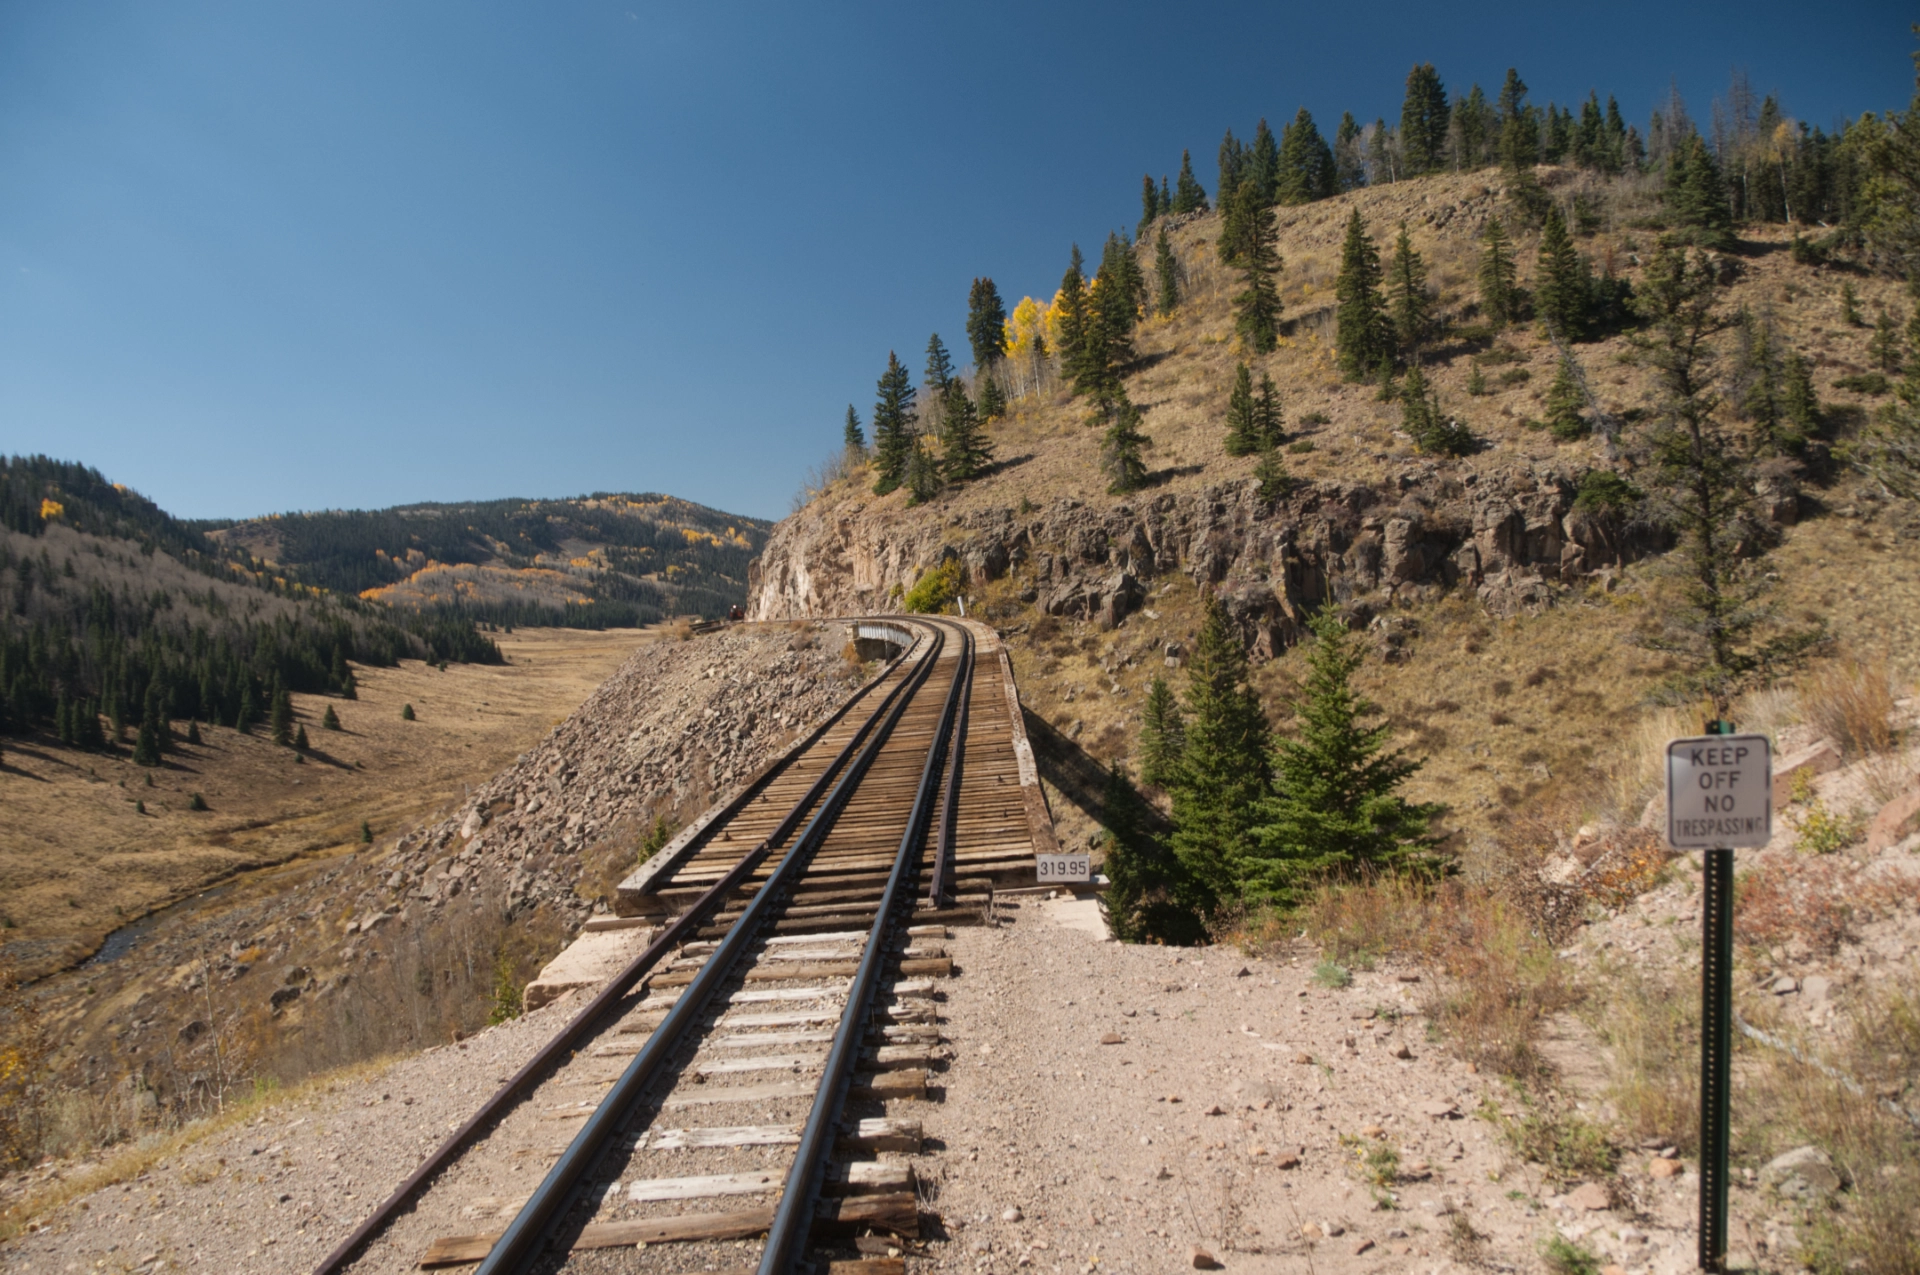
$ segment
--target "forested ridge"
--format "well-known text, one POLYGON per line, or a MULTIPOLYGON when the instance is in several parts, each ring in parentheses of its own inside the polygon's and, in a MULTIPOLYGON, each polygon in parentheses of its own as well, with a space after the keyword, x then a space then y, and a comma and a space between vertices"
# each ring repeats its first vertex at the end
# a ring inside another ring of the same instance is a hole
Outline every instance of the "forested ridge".
POLYGON ((104 747, 131 729, 140 758, 154 761, 169 742, 172 721, 247 727, 277 719, 289 691, 353 695, 350 661, 389 667, 400 659, 498 663, 499 649, 464 618, 427 614, 405 615, 260 570, 247 556, 219 544, 88 466, 37 457, 0 457, 0 732, 19 735, 45 729, 81 747, 104 747))

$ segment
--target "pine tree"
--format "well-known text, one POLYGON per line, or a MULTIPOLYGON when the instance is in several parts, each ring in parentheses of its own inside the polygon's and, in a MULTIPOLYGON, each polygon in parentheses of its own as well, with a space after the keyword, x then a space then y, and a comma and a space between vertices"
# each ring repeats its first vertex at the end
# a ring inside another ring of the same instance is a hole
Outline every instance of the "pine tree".
POLYGON ((292 741, 292 748, 303 753, 309 749, 309 741, 303 724, 296 728, 292 741))
POLYGON ((1733 696, 1771 665, 1783 663, 1803 646, 1796 635, 1782 634, 1762 642, 1757 634, 1767 614, 1759 602, 1765 577, 1741 561, 1754 546, 1766 544, 1765 526, 1753 504, 1751 458, 1739 438, 1718 423, 1719 398, 1713 389, 1711 337, 1723 326, 1715 311, 1715 270, 1704 254, 1662 244, 1645 267, 1637 304, 1649 330, 1633 341, 1655 370, 1660 393, 1657 422, 1651 437, 1653 478, 1663 491, 1668 517, 1681 538, 1681 553, 1688 575, 1686 605, 1667 612, 1665 633, 1649 640, 1654 646, 1680 656, 1689 666, 1676 680, 1676 691, 1710 698, 1716 719, 1729 717, 1733 696))
POLYGON ((1252 454, 1261 448, 1250 370, 1245 363, 1239 363, 1236 369, 1234 384, 1229 397, 1227 413, 1227 432, 1223 447, 1228 455, 1241 456, 1252 454))
POLYGON ((1118 369, 1132 362, 1134 355, 1131 336, 1144 297, 1145 285, 1131 246, 1118 236, 1110 234, 1103 248, 1102 262, 1096 273, 1090 296, 1090 308, 1104 345, 1103 380, 1118 380, 1118 369))
POLYGON ((912 426, 916 395, 907 370, 890 350, 887 368, 878 382, 878 396, 873 415, 874 443, 874 464, 877 480, 874 490, 876 494, 885 494, 897 488, 905 478, 908 456, 913 436, 912 426))
POLYGON ((1245 180, 1251 184, 1257 200, 1266 206, 1274 203, 1277 196, 1276 187, 1280 165, 1280 151, 1265 118, 1260 118, 1255 138, 1245 157, 1245 180))
POLYGON ((1507 69, 1497 106, 1497 114, 1500 128, 1498 150, 1501 164, 1510 174, 1529 173, 1538 158, 1538 127, 1535 112, 1524 103, 1529 89, 1518 76, 1516 68, 1507 69))
MULTIPOLYGON (((203 739, 197 719, 189 721, 187 743, 197 746, 203 744, 203 739)), ((94 728, 97 732, 97 720, 94 728)))
POLYGON ((1167 787, 1177 773, 1184 749, 1184 720, 1175 696, 1165 678, 1157 676, 1152 679, 1143 711, 1139 748, 1141 781, 1153 787, 1167 787))
POLYGON ((1565 341, 1579 340, 1586 332, 1592 286, 1590 270, 1574 249, 1558 205, 1549 208, 1542 236, 1535 286, 1535 309, 1549 331, 1565 341))
POLYGON ((1873 336, 1869 339, 1868 350, 1871 361, 1881 372, 1892 373, 1900 372, 1902 365, 1902 352, 1898 322, 1884 305, 1878 312, 1873 336))
POLYGON ((1788 354, 1782 369, 1780 398, 1781 418, 1788 436, 1802 441, 1816 437, 1820 433, 1819 407, 1811 375, 1811 365, 1806 357, 1797 352, 1788 354))
POLYGON ((1173 198, 1172 211, 1177 215, 1209 211, 1208 196, 1195 177, 1192 168, 1189 152, 1183 150, 1182 161, 1173 198))
POLYGON ((293 712, 290 695, 277 681, 270 698, 270 737, 275 746, 290 746, 292 738, 293 712))
POLYGON ((910 505, 922 504, 938 496, 943 487, 940 464, 923 437, 915 437, 910 446, 906 480, 910 505))
POLYGON ((1148 228, 1159 214, 1159 204, 1158 189, 1149 173, 1143 177, 1142 200, 1142 216, 1135 233, 1136 238, 1143 238, 1148 228))
POLYGON ((1155 250, 1155 271, 1157 283, 1156 310, 1162 316, 1171 314, 1178 302, 1178 266, 1164 227, 1157 234, 1155 250))
POLYGON ((341 695, 344 700, 357 700, 357 680, 350 669, 341 685, 341 695))
POLYGON ((1087 392, 1096 378, 1089 377, 1087 369, 1090 319, 1081 252, 1076 243, 1072 249, 1070 265, 1062 280, 1053 310, 1058 316, 1057 353, 1062 371, 1076 394, 1087 392))
POLYGON ((332 705, 328 705, 323 715, 321 724, 324 729, 331 731, 340 731, 342 727, 339 718, 332 705))
POLYGON ((1223 265, 1236 268, 1242 266, 1251 247, 1251 242, 1255 229, 1255 215, 1262 206, 1251 190, 1247 191, 1247 198, 1241 199, 1239 189, 1235 188, 1222 194, 1219 199, 1220 217, 1220 228, 1216 243, 1216 255, 1223 265))
POLYGON ((1273 276, 1281 267, 1281 260, 1275 248, 1276 227, 1272 208, 1263 206, 1253 210, 1251 235, 1243 268, 1245 289, 1234 297, 1236 329, 1247 346, 1256 353, 1267 353, 1276 348, 1281 314, 1281 303, 1273 276))
POLYGON ((966 328, 976 373, 984 373, 1000 361, 1005 352, 1007 312, 992 278, 976 278, 971 285, 969 296, 969 312, 966 328))
POLYGON ((1218 154, 1219 179, 1216 191, 1216 200, 1224 217, 1237 192, 1245 157, 1245 149, 1228 128, 1225 133, 1218 154))
POLYGON ((1510 242, 1499 219, 1490 217, 1482 237, 1482 255, 1478 275, 1482 311, 1496 328, 1504 327, 1518 318, 1517 269, 1510 242))
POLYGON ((926 397, 924 405, 930 418, 924 427, 930 432, 937 433, 944 429, 942 415, 947 387, 954 378, 954 369, 951 357, 938 334, 933 333, 927 345, 923 387, 926 397))
POLYGON ((1203 626, 1188 667, 1184 756, 1170 787, 1174 830, 1171 840, 1176 857, 1201 888, 1224 903, 1239 899, 1246 864, 1256 851, 1252 830, 1258 805, 1270 793, 1269 727, 1250 683, 1245 653, 1217 596, 1208 595, 1203 626))
POLYGON ((843 433, 843 447, 850 457, 864 458, 866 451, 866 438, 859 418, 854 406, 850 403, 847 408, 843 433))
POLYGON ((1664 200, 1676 223, 1693 231, 1693 241, 1704 246, 1724 248, 1732 245, 1732 214, 1719 164, 1702 138, 1695 134, 1686 139, 1669 158, 1664 200))
POLYGON ((1428 867, 1436 839, 1431 834, 1432 823, 1446 811, 1442 804, 1411 804, 1398 792, 1422 764, 1399 750, 1386 750, 1393 730, 1378 707, 1356 690, 1351 682, 1365 656, 1338 616, 1324 611, 1310 623, 1315 637, 1307 652, 1308 672, 1292 705, 1298 736, 1277 741, 1273 749, 1274 793, 1261 802, 1253 837, 1259 852, 1247 879, 1248 894, 1283 905, 1295 902, 1302 887, 1329 874, 1350 879, 1365 872, 1428 867))
POLYGON ((1117 764, 1108 770, 1103 797, 1103 821, 1107 834, 1103 872, 1110 884, 1098 899, 1111 933, 1122 942, 1191 945, 1207 941, 1204 917, 1212 905, 1162 840, 1148 829, 1148 807, 1117 764))
POLYGON ((1339 366, 1349 381, 1363 381, 1372 373, 1384 355, 1386 323, 1379 291, 1381 276, 1378 254, 1357 208, 1350 215, 1343 244, 1341 265, 1336 282, 1336 348, 1339 366))
POLYGON ((416 714, 411 703, 404 703, 400 716, 403 721, 416 721, 416 714))
POLYGON ((162 760, 162 746, 157 710, 150 695, 149 700, 149 710, 143 717, 139 727, 132 758, 135 764, 144 767, 158 767, 162 760))
POLYGON ((1496 133, 1498 127, 1494 109, 1478 84, 1474 84, 1466 97, 1453 105, 1449 136, 1453 165, 1459 170, 1468 171, 1483 167, 1492 160, 1496 133))
POLYGON ((1270 374, 1263 372, 1259 393, 1254 405, 1254 434, 1260 449, 1270 450, 1279 446, 1284 439, 1284 421, 1275 384, 1270 374))
POLYGON ((1277 448, 1269 447, 1262 454, 1253 471, 1253 476, 1257 484, 1257 493, 1261 500, 1271 502, 1281 500, 1292 488, 1292 479, 1277 448))
POLYGON ((1274 199, 1283 204, 1296 205, 1330 197, 1339 191, 1339 179, 1334 156, 1307 110, 1302 107, 1284 131, 1277 161, 1278 173, 1274 189, 1274 199))
POLYGON ((1400 135, 1407 174, 1417 175, 1433 171, 1443 166, 1449 126, 1449 109, 1444 86, 1431 62, 1414 66, 1407 79, 1401 120, 1400 135))
MULTIPOLYGON (((973 404, 969 399, 961 382, 956 378, 949 383, 943 415, 946 422, 943 444, 942 466, 945 478, 951 482, 965 482, 981 476, 991 463, 992 450, 973 404)), ((990 378, 985 384, 992 385, 990 378)))
POLYGON ((1479 443, 1465 425, 1446 415, 1440 408, 1437 391, 1429 387, 1419 365, 1415 364, 1409 370, 1399 392, 1403 407, 1403 429, 1413 440, 1418 450, 1428 454, 1454 456, 1469 455, 1479 443))
POLYGON ((363 819, 360 829, 360 834, 359 839, 361 844, 372 844, 373 840, 373 836, 369 822, 363 819))
POLYGON ((1476 397, 1484 396, 1487 392, 1487 388, 1482 369, 1477 360, 1470 363, 1469 373, 1466 390, 1469 396, 1476 397))
POLYGON ((1395 251, 1387 272, 1387 292, 1390 318, 1404 357, 1410 362, 1418 357, 1431 325, 1433 301, 1426 288, 1426 271, 1421 257, 1412 247, 1407 227, 1403 221, 1396 240, 1395 251))
POLYGON ((1007 401, 995 375, 983 373, 977 377, 976 383, 979 388, 978 415, 980 422, 984 424, 1005 415, 1007 401))
POLYGON ((1141 431, 1142 414, 1121 390, 1111 401, 1110 424, 1102 438, 1101 455, 1102 470, 1110 480, 1108 494, 1123 495, 1144 486, 1147 472, 1142 453, 1153 441, 1141 431))
POLYGON ((1333 147, 1336 189, 1341 192, 1355 190, 1365 185, 1364 143, 1362 130, 1350 112, 1344 112, 1338 126, 1333 147))
POLYGON ((1546 423, 1553 436, 1564 441, 1575 441, 1588 433, 1588 423, 1582 411, 1586 403, 1576 373, 1571 352, 1563 351, 1556 376, 1546 396, 1546 423))
POLYGON ((1845 326, 1856 329, 1865 325, 1858 307, 1858 295, 1851 281, 1843 281, 1840 296, 1841 301, 1842 321, 1845 326))
POLYGON ((250 677, 247 685, 243 688, 234 723, 235 729, 242 733, 249 733, 258 715, 258 711, 253 694, 250 677))

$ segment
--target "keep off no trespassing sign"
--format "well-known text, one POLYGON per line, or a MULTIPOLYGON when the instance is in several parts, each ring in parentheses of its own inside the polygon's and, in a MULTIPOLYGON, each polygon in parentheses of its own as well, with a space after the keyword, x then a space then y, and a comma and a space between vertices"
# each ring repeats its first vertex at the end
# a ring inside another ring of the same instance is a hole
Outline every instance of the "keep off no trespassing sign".
POLYGON ((1670 741, 1667 755, 1668 841, 1679 849, 1764 847, 1772 837, 1772 775, 1770 743, 1766 736, 1757 734, 1683 738, 1670 741))

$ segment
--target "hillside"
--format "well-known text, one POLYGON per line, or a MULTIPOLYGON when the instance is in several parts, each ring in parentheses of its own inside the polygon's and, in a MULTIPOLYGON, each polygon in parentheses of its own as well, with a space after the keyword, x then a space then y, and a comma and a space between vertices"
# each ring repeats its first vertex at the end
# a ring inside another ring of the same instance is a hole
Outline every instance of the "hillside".
POLYGON ((375 511, 330 511, 198 524, 215 543, 239 551, 305 583, 406 610, 450 612, 498 625, 561 624, 573 627, 648 624, 676 614, 722 615, 743 597, 746 564, 761 547, 771 524, 659 494, 596 493, 585 497, 551 500, 512 499, 452 504, 420 504, 375 511))
MULTIPOLYGON (((1559 355, 1537 321, 1494 331, 1478 309, 1479 238, 1491 217, 1508 225, 1523 287, 1537 286, 1540 233, 1517 214, 1506 177, 1494 171, 1408 180, 1276 210, 1283 330, 1273 354, 1250 355, 1235 335, 1231 304, 1240 275, 1218 263, 1219 213, 1163 221, 1179 266, 1180 302, 1170 315, 1142 318, 1122 380, 1151 440, 1146 486, 1122 498, 1107 494, 1099 429, 1048 362, 1004 373, 1021 393, 987 431, 997 460, 989 473, 914 507, 904 490, 876 497, 864 466, 776 528, 754 569, 751 616, 765 618, 896 609, 921 575, 949 558, 962 564, 962 594, 1013 636, 1016 665, 1040 743, 1053 740, 1062 831, 1093 832, 1099 803, 1087 763, 1131 756, 1150 679, 1175 674, 1197 633, 1202 590, 1220 597, 1256 662, 1255 681, 1271 714, 1280 712, 1306 615, 1329 602, 1375 643, 1362 681, 1425 764, 1412 795, 1448 802, 1454 827, 1485 833, 1493 816, 1546 808, 1638 814, 1648 791, 1633 732, 1664 714, 1657 693, 1676 664, 1643 641, 1678 587, 1664 551, 1673 539, 1653 508, 1576 507, 1588 475, 1611 470, 1631 485, 1647 481, 1655 377, 1628 324, 1572 346, 1599 408, 1618 428, 1565 442, 1539 426, 1559 355), (1340 376, 1334 353, 1335 286, 1344 227, 1356 209, 1385 257, 1401 223, 1425 262, 1439 333, 1426 347, 1424 371, 1444 411, 1479 440, 1468 456, 1424 454, 1403 430, 1403 406, 1340 376), (1283 499, 1262 499, 1252 457, 1225 454, 1227 402, 1239 362, 1277 384, 1292 488, 1283 499)), ((1785 618, 1826 623, 1830 652, 1890 660, 1908 680, 1920 627, 1912 512, 1830 459, 1887 399, 1869 327, 1843 321, 1843 286, 1864 318, 1906 312, 1901 286, 1841 261, 1797 261, 1787 226, 1749 225, 1721 261, 1714 387, 1740 401, 1743 333, 1764 320, 1778 347, 1810 360, 1825 436, 1803 457, 1765 469, 1763 496, 1776 534, 1774 607, 1785 618)), ((1589 210, 1577 250, 1618 280, 1637 285, 1661 233, 1659 181, 1542 167, 1535 178, 1559 206, 1589 210)))

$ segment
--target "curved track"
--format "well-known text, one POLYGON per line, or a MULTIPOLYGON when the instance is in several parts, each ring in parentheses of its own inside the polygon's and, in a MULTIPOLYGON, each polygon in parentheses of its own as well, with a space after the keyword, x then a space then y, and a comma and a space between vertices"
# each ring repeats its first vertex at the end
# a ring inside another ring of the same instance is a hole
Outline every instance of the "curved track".
POLYGON ((316 1274, 479 1264, 481 1272, 738 1268, 756 1246, 760 1275, 788 1275, 813 1245, 862 1231, 916 1234, 919 1213, 908 1169, 868 1158, 877 1150, 918 1149, 918 1125, 864 1114, 889 1097, 922 1097, 939 1040, 927 976, 947 973, 941 925, 909 927, 917 895, 923 919, 953 915, 953 829, 972 681, 973 638, 963 625, 915 619, 916 640, 789 759, 730 803, 656 892, 662 906, 680 911, 638 957, 316 1269, 316 1274), (556 1158, 552 1135, 583 1122, 556 1158), (520 1181, 531 1194, 475 1196, 520 1181), (489 1213, 506 1227, 475 1228, 489 1213))

